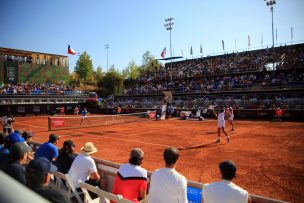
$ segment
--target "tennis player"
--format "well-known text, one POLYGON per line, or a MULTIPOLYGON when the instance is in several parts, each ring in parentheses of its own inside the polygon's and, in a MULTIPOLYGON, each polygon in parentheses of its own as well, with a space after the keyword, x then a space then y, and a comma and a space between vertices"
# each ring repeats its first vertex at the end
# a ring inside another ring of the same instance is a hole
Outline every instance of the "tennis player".
POLYGON ((213 110, 214 115, 218 118, 218 140, 217 138, 216 143, 219 143, 220 141, 220 130, 222 130, 225 135, 226 135, 228 143, 229 141, 230 143, 230 138, 226 132, 225 129, 225 109, 222 105, 221 107, 220 105, 219 110, 217 113, 213 110))
POLYGON ((82 125, 84 119, 86 119, 88 122, 90 126, 90 122, 88 118, 87 117, 87 113, 88 113, 86 109, 87 108, 83 108, 82 113, 81 111, 82 115, 81 121, 80 125, 82 125))
POLYGON ((228 119, 228 120, 231 125, 232 126, 231 131, 234 131, 234 119, 233 108, 232 107, 228 107, 226 108, 226 112, 228 119))

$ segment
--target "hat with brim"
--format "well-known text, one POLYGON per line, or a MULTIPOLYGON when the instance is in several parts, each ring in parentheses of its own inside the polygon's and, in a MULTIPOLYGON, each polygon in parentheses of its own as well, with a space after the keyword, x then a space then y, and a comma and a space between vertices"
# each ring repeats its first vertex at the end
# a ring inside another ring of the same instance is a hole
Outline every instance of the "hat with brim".
POLYGON ((84 154, 85 154, 89 155, 94 153, 97 152, 97 148, 95 148, 94 144, 91 142, 87 142, 84 147, 82 147, 80 152, 84 154))

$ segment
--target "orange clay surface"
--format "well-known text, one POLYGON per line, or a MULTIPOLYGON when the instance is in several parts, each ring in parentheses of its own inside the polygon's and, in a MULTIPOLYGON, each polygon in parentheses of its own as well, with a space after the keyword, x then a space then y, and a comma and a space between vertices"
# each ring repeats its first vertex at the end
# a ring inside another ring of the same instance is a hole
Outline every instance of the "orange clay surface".
MULTIPOLYGON (((226 139, 221 133, 221 143, 215 144, 217 125, 217 120, 193 121, 185 121, 174 119, 170 120, 158 121, 151 120, 143 122, 116 124, 116 125, 54 131, 60 138, 58 147, 62 147, 63 140, 72 139, 76 145, 77 153, 85 143, 90 141, 94 143, 99 151, 93 156, 118 163, 127 163, 130 150, 135 147, 141 147, 145 153, 143 167, 150 171, 153 171, 164 166, 162 155, 164 148, 168 146, 175 146, 181 148, 179 161, 176 169, 190 180, 205 183, 221 180, 218 166, 218 162, 228 159, 233 160, 237 165, 237 176, 234 181, 238 185, 249 191, 249 193, 292 202, 304 202, 304 122, 298 122, 240 121, 235 121, 235 131, 230 132, 230 126, 226 121, 226 129, 231 138, 231 142, 227 143, 226 139)), ((47 117, 17 117, 14 125, 14 129, 27 130, 35 132, 34 141, 42 143, 48 141, 48 136, 51 132, 47 131, 47 117)))

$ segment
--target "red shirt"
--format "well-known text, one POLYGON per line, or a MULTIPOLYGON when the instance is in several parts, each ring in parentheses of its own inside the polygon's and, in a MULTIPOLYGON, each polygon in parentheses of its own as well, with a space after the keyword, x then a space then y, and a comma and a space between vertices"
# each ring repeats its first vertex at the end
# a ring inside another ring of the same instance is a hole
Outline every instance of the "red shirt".
MULTIPOLYGON (((112 193, 116 195, 120 194, 121 195, 125 198, 135 202, 139 202, 138 198, 140 197, 140 190, 147 190, 147 171, 139 166, 137 166, 129 164, 125 164, 120 167, 120 168, 115 178, 113 186, 112 193)), ((115 203, 112 200, 111 203, 115 203)))

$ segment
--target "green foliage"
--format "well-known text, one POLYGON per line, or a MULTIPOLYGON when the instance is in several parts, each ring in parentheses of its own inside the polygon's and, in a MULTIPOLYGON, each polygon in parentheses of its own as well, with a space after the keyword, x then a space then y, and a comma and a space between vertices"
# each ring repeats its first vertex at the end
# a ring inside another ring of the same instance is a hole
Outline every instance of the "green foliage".
POLYGON ((123 70, 122 74, 124 79, 130 79, 134 80, 138 78, 140 73, 140 67, 136 64, 134 60, 130 61, 132 62, 129 62, 128 66, 123 70))
POLYGON ((143 57, 143 63, 142 67, 140 71, 141 71, 141 74, 146 74, 154 72, 159 71, 159 70, 161 67, 161 65, 150 52, 151 51, 147 51, 143 54, 142 59, 143 57))
POLYGON ((103 76, 102 69, 100 65, 97 67, 97 68, 95 76, 97 82, 101 80, 103 76))
POLYGON ((100 91, 103 96, 107 96, 111 94, 118 95, 122 94, 123 88, 124 88, 123 81, 124 80, 123 76, 119 72, 115 70, 115 66, 113 65, 112 65, 108 72, 105 75, 100 81, 98 81, 97 85, 100 90, 100 91))
POLYGON ((78 75, 80 80, 80 81, 88 83, 94 82, 93 80, 92 82, 93 69, 93 65, 92 61, 90 57, 87 53, 86 51, 82 53, 77 61, 76 66, 74 70, 78 75))

